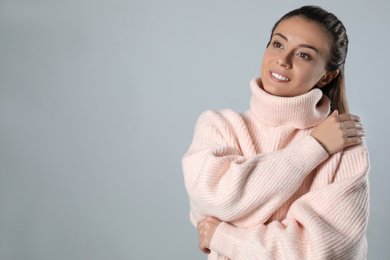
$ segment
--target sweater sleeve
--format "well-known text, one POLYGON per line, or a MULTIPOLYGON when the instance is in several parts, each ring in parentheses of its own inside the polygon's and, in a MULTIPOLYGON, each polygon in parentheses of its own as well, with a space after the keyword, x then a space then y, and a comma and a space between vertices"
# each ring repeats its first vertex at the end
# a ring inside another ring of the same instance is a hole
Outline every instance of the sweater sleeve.
POLYGON ((218 128, 223 127, 217 124, 211 118, 213 112, 206 111, 199 117, 195 129, 193 141, 187 153, 183 156, 182 163, 186 188, 190 201, 190 219, 193 225, 197 227, 197 222, 209 216, 213 216, 223 221, 231 221, 255 212, 258 222, 266 222, 275 210, 294 194, 308 174, 329 156, 326 151, 312 136, 308 135, 291 144, 284 149, 269 153, 258 154, 250 158, 243 157, 239 147, 228 143, 225 139, 231 139, 231 136, 223 136, 218 128))
POLYGON ((368 153, 364 145, 360 145, 353 149, 343 153, 334 182, 322 188, 306 194, 295 201, 291 206, 285 218, 280 222, 275 220, 266 225, 262 224, 252 229, 238 228, 224 221, 219 225, 211 241, 210 249, 228 257, 232 259, 261 259, 274 260, 294 259, 305 260, 336 259, 340 260, 347 259, 365 260, 367 251, 366 228, 368 223, 369 209, 369 180, 368 175, 370 167, 368 153))

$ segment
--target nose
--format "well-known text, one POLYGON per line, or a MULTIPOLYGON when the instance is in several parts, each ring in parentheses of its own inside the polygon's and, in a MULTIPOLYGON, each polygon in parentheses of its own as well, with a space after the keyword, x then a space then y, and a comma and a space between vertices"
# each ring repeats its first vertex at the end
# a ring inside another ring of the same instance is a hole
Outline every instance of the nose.
POLYGON ((292 66, 291 55, 293 54, 286 52, 282 52, 284 53, 280 53, 280 54, 276 61, 278 65, 279 65, 286 68, 291 68, 292 66))

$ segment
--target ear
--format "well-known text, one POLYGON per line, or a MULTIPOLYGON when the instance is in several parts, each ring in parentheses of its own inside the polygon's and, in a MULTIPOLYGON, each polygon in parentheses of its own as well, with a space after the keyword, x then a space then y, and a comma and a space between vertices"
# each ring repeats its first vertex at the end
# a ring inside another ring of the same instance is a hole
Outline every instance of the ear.
POLYGON ((333 80, 339 74, 339 70, 335 70, 335 71, 326 72, 326 74, 320 79, 316 85, 320 88, 324 87, 325 86, 333 80))

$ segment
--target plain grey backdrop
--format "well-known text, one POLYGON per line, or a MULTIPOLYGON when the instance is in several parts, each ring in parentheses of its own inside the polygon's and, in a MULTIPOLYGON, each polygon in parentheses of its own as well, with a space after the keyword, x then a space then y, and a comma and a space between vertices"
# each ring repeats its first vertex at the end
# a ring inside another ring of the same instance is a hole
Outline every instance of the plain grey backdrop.
POLYGON ((203 110, 230 108, 238 112, 249 109, 250 90, 248 81, 259 76, 262 57, 272 26, 284 13, 306 4, 316 4, 336 14, 346 26, 350 41, 346 67, 347 95, 351 112, 360 116, 367 132, 366 140, 371 160, 370 185, 370 211, 368 231, 368 260, 384 259, 390 255, 390 209, 388 158, 390 154, 388 133, 389 121, 390 18, 388 1, 244 1, 141 1, 109 0, 79 1, 0 0, 0 260, 85 259, 208 259, 198 248, 197 229, 189 222, 189 206, 180 160, 191 144, 196 120, 203 110))

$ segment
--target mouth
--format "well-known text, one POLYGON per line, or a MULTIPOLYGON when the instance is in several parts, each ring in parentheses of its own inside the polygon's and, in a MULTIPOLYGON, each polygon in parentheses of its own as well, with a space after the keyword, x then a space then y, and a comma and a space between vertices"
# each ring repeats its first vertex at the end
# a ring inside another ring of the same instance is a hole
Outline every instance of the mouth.
POLYGON ((290 81, 290 79, 286 77, 275 72, 270 72, 271 76, 271 77, 274 81, 281 82, 286 82, 290 81))

